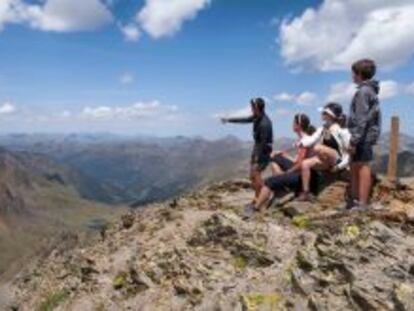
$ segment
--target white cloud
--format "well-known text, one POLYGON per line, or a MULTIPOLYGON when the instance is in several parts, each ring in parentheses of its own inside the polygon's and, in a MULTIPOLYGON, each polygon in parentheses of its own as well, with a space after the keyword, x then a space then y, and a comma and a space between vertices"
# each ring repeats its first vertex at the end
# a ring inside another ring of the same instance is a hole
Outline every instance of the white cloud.
POLYGON ((182 24, 186 21, 195 18, 198 12, 207 7, 212 0, 146 0, 145 5, 138 13, 136 19, 142 28, 154 38, 159 38, 172 35, 181 29, 182 24))
POLYGON ((353 83, 344 82, 341 82, 331 85, 329 93, 326 100, 328 102, 337 102, 341 104, 345 104, 349 103, 352 99, 357 89, 355 84, 353 83))
MULTIPOLYGON (((114 7, 116 1, 112 0, 40 0, 35 2, 28 0, 0 0, 0 31, 8 24, 22 24, 41 31, 67 32, 84 31, 92 31, 116 20, 109 8, 114 7)), ((193 19, 197 16, 198 12, 204 9, 210 4, 211 0, 145 0, 145 4, 138 12, 134 20, 127 24, 118 26, 122 33, 126 41, 137 42, 141 36, 141 30, 146 31, 152 38, 159 38, 173 35, 180 30, 184 22, 193 19)))
POLYGON ((311 104, 315 102, 317 98, 317 96, 315 93, 309 92, 303 92, 297 96, 296 101, 299 105, 307 105, 311 104))
POLYGON ((225 118, 232 117, 232 118, 245 117, 250 116, 252 113, 251 107, 250 106, 246 106, 246 107, 238 109, 227 111, 221 112, 214 115, 213 114, 213 118, 218 118, 227 117, 225 118))
POLYGON ((380 93, 379 95, 381 100, 385 100, 390 99, 399 95, 400 86, 399 85, 396 81, 390 80, 385 80, 387 81, 382 81, 380 84, 380 93))
POLYGON ((68 111, 70 110, 65 110, 63 111, 59 114, 59 116, 60 118, 67 119, 72 117, 72 112, 68 111))
MULTIPOLYGON (((223 112, 213 115, 213 118, 217 119, 218 118, 226 117, 227 118, 231 117, 232 118, 247 117, 251 115, 252 115, 251 107, 250 106, 246 106, 246 107, 238 109, 223 112)), ((273 114, 277 116, 285 116, 291 113, 291 110, 290 110, 286 108, 279 108, 275 110, 271 109, 268 108, 269 113, 273 115, 273 114)))
POLYGON ((13 114, 17 110, 15 106, 11 103, 10 102, 6 102, 1 105, 0 106, 0 115, 8 115, 13 114))
POLYGON ((112 21, 113 18, 111 12, 107 9, 103 3, 98 0, 47 0, 39 4, 30 4, 22 0, 0 0, 0 28, 8 23, 15 23, 28 24, 31 28, 47 31, 63 32, 80 31, 85 31, 94 30, 112 21))
POLYGON ((283 21, 280 28, 280 35, 281 53, 287 64, 295 66, 323 70, 349 69, 351 64, 359 58, 368 57, 375 59, 381 67, 391 68, 407 62, 414 55, 414 2, 410 0, 326 0, 317 8, 309 8, 301 15, 292 19, 283 21))
MULTIPOLYGON (((337 102, 342 104, 346 104, 350 103, 357 90, 357 86, 353 83, 344 82, 336 83, 331 85, 329 93, 327 97, 326 101, 330 101, 337 102)), ((380 83, 380 92, 379 96, 381 100, 386 100, 390 99, 399 95, 400 85, 396 81, 390 80, 385 80, 380 83)))
POLYGON ((274 95, 273 99, 278 102, 283 102, 292 103, 300 105, 308 105, 312 104, 316 101, 318 97, 317 94, 316 94, 312 92, 306 91, 299 94, 292 94, 284 92, 279 94, 274 95))
POLYGON ((20 6, 20 0, 4 0, 0 1, 0 30, 2 30, 5 24, 10 23, 15 23, 19 21, 20 19, 17 6, 20 6))
POLYGON ((294 102, 295 100, 295 96, 291 94, 284 92, 283 93, 277 94, 274 96, 274 100, 282 102, 294 102))
POLYGON ((405 87, 405 92, 410 95, 414 95, 414 82, 410 84, 405 87))
POLYGON ((120 28, 123 34, 126 41, 132 42, 136 42, 140 39, 141 35, 141 32, 137 25, 130 23, 132 24, 124 25, 126 26, 121 26, 120 28))
POLYGON ((105 106, 93 107, 85 107, 81 113, 81 117, 92 120, 104 120, 119 119, 124 120, 141 119, 156 118, 166 116, 174 113, 179 109, 175 106, 167 105, 163 105, 157 101, 153 101, 149 102, 138 102, 132 105, 128 106, 119 106, 113 107, 105 106))
POLYGON ((120 83, 126 85, 133 83, 135 80, 135 76, 130 73, 126 72, 122 74, 119 79, 120 83))

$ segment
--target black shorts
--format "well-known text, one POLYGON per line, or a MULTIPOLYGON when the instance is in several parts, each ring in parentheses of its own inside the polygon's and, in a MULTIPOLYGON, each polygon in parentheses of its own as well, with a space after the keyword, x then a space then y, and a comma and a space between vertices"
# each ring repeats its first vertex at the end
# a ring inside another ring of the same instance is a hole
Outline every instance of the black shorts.
MULTIPOLYGON (((265 180, 265 185, 274 192, 281 191, 281 190, 288 191, 292 191, 299 194, 302 190, 302 179, 300 170, 295 172, 286 173, 279 175, 270 177, 265 180)), ((282 171, 286 172, 294 166, 294 162, 287 158, 281 155, 279 155, 273 158, 272 157, 272 162, 278 164, 282 171)), ((310 189, 312 193, 318 193, 318 174, 312 170, 311 176, 311 180, 310 189)))
POLYGON ((272 158, 271 157, 271 161, 275 163, 280 167, 283 172, 287 171, 293 167, 294 163, 293 161, 289 159, 282 155, 278 155, 272 158))
POLYGON ((360 143, 356 146, 355 153, 352 157, 352 162, 355 163, 368 163, 373 161, 374 157, 373 145, 365 143, 360 143))
POLYGON ((269 164, 271 159, 271 154, 272 150, 266 151, 258 151, 254 149, 251 156, 251 165, 252 169, 256 170, 261 172, 265 170, 269 164))
POLYGON ((296 193, 300 192, 302 188, 301 172, 293 172, 291 173, 287 173, 276 176, 274 176, 270 177, 265 180, 265 185, 274 192, 280 191, 283 190, 292 191, 296 193))

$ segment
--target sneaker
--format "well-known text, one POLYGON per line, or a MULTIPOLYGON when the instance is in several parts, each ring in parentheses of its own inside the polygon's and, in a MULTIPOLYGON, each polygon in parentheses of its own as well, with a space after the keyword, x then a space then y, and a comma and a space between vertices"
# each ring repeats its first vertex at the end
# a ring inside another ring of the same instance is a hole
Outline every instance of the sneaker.
POLYGON ((252 203, 250 203, 245 206, 244 215, 243 219, 247 220, 248 219, 252 218, 252 217, 256 211, 255 205, 252 203))
POLYGON ((345 203, 341 205, 341 209, 349 210, 356 206, 359 206, 359 201, 355 199, 347 199, 345 203))
POLYGON ((348 209, 351 212, 365 212, 369 211, 369 206, 364 204, 360 204, 358 201, 356 204, 348 209))

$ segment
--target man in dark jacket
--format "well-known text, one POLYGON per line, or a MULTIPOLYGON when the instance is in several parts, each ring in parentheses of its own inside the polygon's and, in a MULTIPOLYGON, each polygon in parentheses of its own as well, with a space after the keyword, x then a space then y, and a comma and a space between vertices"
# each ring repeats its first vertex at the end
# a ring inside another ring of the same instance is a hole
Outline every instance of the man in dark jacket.
POLYGON ((261 98, 255 98, 250 101, 252 111, 252 115, 244 118, 222 118, 222 123, 253 123, 253 130, 254 146, 251 158, 250 173, 250 177, 255 193, 255 198, 257 198, 263 185, 262 173, 267 167, 270 162, 273 142, 273 135, 272 122, 266 114, 265 111, 265 101, 261 98))
POLYGON ((359 209, 365 209, 368 204, 372 186, 372 179, 370 163, 373 159, 373 147, 376 145, 381 133, 381 114, 380 105, 378 97, 379 91, 379 83, 373 79, 376 72, 376 66, 374 61, 366 59, 355 62, 352 67, 353 79, 358 88, 351 103, 349 119, 348 120, 348 126, 352 136, 351 141, 353 156, 351 166, 351 179, 352 197, 353 201, 349 207, 359 209))

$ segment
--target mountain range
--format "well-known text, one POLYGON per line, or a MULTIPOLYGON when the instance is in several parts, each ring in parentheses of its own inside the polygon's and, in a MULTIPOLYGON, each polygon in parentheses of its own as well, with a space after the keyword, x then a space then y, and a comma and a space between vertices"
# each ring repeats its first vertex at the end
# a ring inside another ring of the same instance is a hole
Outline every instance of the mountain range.
MULTIPOLYGON (((63 232, 83 231, 88 232, 88 228, 98 226, 128 207, 139 207, 147 203, 163 201, 192 191, 203 186, 219 181, 247 176, 251 144, 233 137, 228 137, 213 141, 200 138, 173 137, 169 138, 125 137, 105 133, 101 134, 41 135, 20 134, 0 136, 0 188, 0 275, 7 270, 11 270, 10 265, 17 258, 27 257, 45 247, 54 237, 63 232)), ((414 176, 414 138, 407 135, 401 135, 398 176, 405 177, 414 176)), ((376 162, 376 171, 385 172, 388 160, 386 152, 389 144, 388 135, 384 135, 380 142, 381 157, 376 162)), ((291 150, 294 140, 289 138, 277 139, 277 150, 291 150)))
POLYGON ((46 162, 38 163, 34 169, 42 172, 47 177, 73 186, 82 197, 90 200, 113 204, 125 204, 136 206, 149 202, 165 199, 194 188, 204 183, 223 179, 229 177, 246 173, 245 162, 249 155, 249 144, 232 137, 214 141, 210 141, 199 138, 186 138, 182 137, 151 139, 143 137, 134 138, 120 137, 113 135, 101 134, 99 135, 71 135, 67 136, 51 135, 33 135, 5 136, 0 139, 0 144, 6 147, 10 150, 39 155, 58 165, 58 170, 46 162))
POLYGON ((7 270, 8 274, 18 269, 25 260, 39 251, 44 250, 61 235, 66 233, 80 230, 86 232, 88 227, 94 222, 104 223, 122 210, 82 199, 73 187, 63 184, 59 181, 47 177, 41 173, 42 167, 46 167, 57 172, 60 168, 51 163, 48 159, 19 152, 11 152, 0 148, 0 276, 7 270))

